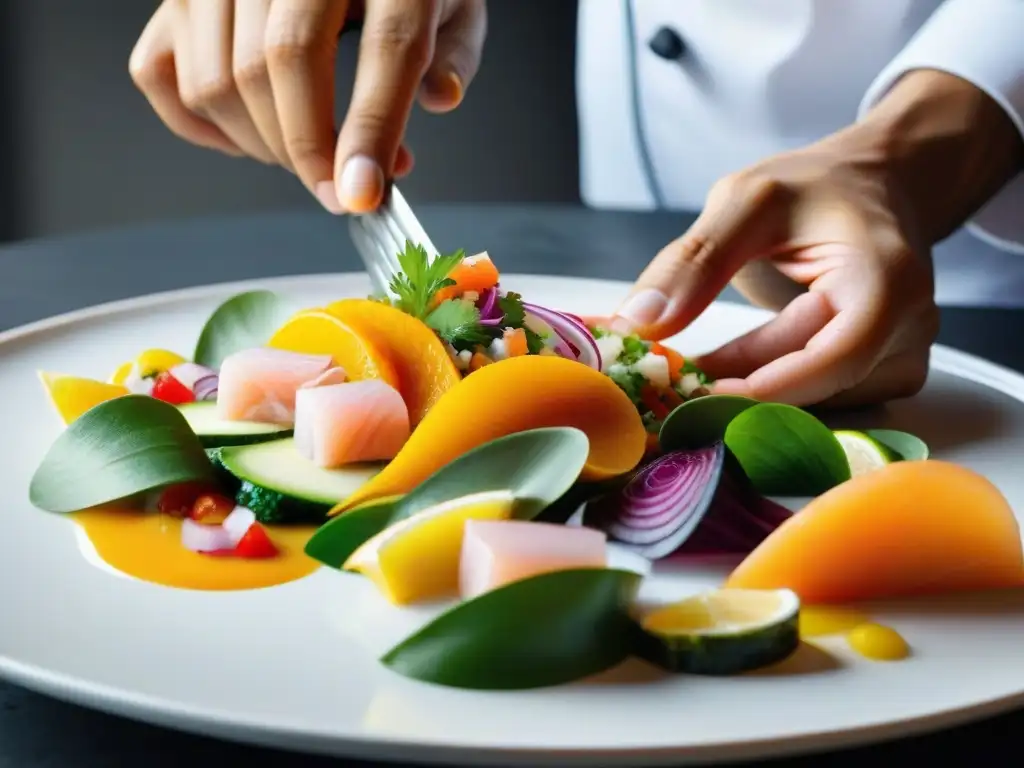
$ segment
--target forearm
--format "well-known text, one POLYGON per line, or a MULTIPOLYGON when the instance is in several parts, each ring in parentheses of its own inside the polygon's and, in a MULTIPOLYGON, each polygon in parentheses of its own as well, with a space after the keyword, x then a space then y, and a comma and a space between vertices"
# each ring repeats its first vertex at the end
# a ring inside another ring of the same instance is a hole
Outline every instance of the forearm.
POLYGON ((880 169, 899 204, 908 206, 920 235, 932 244, 952 233, 1024 167, 1024 139, 1002 107, 976 86, 958 77, 935 70, 917 70, 906 74, 862 120, 834 137, 858 157, 880 169))

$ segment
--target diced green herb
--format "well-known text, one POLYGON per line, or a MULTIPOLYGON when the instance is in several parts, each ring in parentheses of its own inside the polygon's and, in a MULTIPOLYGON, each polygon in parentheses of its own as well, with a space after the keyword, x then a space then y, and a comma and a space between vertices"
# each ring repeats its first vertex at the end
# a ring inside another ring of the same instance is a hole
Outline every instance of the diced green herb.
POLYGON ((647 383, 646 379, 639 373, 632 371, 613 368, 606 373, 630 398, 636 404, 641 404, 641 392, 643 388, 647 383))
POLYGON ((623 350, 618 359, 621 364, 628 366, 635 364, 647 354, 650 350, 650 344, 636 336, 625 336, 623 339, 623 350))
POLYGON ((480 325, 480 312, 472 303, 459 299, 450 299, 443 302, 427 315, 424 322, 444 340, 458 350, 470 349, 479 344, 486 345, 490 343, 490 338, 483 326, 480 325))
POLYGON ((692 374, 696 375, 701 386, 705 386, 709 383, 709 379, 707 375, 690 360, 686 360, 681 371, 682 375, 692 374))
POLYGON ((424 319, 428 313, 435 295, 442 289, 456 283, 447 276, 466 258, 462 249, 447 255, 438 255, 431 263, 426 249, 407 240, 405 250, 397 254, 401 272, 394 277, 389 286, 398 298, 394 305, 399 309, 419 319, 424 319))
POLYGON ((545 345, 543 336, 524 326, 523 329, 525 334, 528 352, 528 353, 533 355, 538 354, 542 351, 545 345))

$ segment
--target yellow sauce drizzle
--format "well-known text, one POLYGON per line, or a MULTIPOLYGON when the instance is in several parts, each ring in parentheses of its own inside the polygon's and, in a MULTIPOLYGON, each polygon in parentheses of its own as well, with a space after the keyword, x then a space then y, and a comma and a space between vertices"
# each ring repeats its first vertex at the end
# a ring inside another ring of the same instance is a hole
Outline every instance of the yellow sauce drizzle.
POLYGON ((799 620, 799 629, 801 637, 807 638, 841 634, 845 634, 869 620, 864 613, 843 607, 835 606, 807 606, 801 608, 799 620))
POLYGON ((247 559, 206 555, 189 551, 181 545, 181 521, 166 515, 115 509, 93 509, 75 513, 71 516, 85 531, 101 559, 114 568, 128 575, 160 585, 197 590, 219 591, 257 589, 282 584, 305 577, 319 568, 321 564, 304 554, 304 547, 316 529, 310 526, 267 526, 267 533, 279 551, 275 557, 263 559, 247 559))
POLYGON ((847 635, 847 641, 853 650, 868 659, 879 661, 894 661, 906 658, 910 651, 909 646, 904 638, 891 627, 869 622, 853 628, 847 635))

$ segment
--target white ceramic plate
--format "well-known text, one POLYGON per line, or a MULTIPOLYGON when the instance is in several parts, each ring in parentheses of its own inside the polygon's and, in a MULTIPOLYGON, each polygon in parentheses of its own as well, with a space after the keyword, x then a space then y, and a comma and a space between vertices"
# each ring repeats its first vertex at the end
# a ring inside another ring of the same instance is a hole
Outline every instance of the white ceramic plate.
MULTIPOLYGON (((305 307, 368 292, 362 275, 330 275, 216 286, 141 298, 59 317, 0 335, 3 436, 6 445, 0 470, 0 674, 28 687, 92 707, 176 728, 250 742, 340 755, 463 763, 586 764, 615 762, 631 766, 740 758, 847 745, 932 729, 999 711, 1024 701, 1024 597, 978 597, 882 607, 872 615, 897 627, 915 648, 911 660, 884 665, 860 660, 833 644, 819 657, 804 655, 776 670, 736 678, 661 677, 634 663, 586 683, 545 690, 495 694, 463 692, 416 683, 392 674, 376 663, 376 655, 424 620, 424 612, 392 609, 361 579, 322 570, 301 581, 261 591, 208 593, 169 589, 113 575, 84 556, 72 522, 31 508, 25 495, 32 470, 60 430, 34 376, 37 368, 104 378, 116 363, 154 345, 190 352, 204 318, 224 297, 255 286, 277 289, 305 307)), ((939 457, 960 462, 991 477, 1019 512, 1024 511, 1024 377, 949 349, 936 349, 930 383, 921 396, 859 418, 871 425, 906 429, 923 437, 939 457)), ((581 313, 607 312, 625 294, 626 284, 515 276, 505 282, 534 301, 581 313)), ((714 305, 677 343, 684 351, 702 351, 760 323, 764 314, 738 305, 714 305)), ((682 594, 716 582, 721 573, 655 575, 649 588, 682 594)))

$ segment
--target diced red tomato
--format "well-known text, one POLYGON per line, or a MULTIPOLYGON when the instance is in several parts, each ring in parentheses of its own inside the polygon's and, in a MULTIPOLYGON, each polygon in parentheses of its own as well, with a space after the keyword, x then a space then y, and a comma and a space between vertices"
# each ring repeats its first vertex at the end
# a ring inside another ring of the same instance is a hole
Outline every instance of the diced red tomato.
POLYGON ((275 556, 279 552, 263 527, 258 523, 254 523, 243 536, 234 550, 236 556, 249 559, 261 559, 275 556))
POLYGON ((200 482, 190 482, 169 486, 163 490, 157 502, 157 510, 161 513, 177 517, 185 517, 190 515, 197 500, 201 496, 211 493, 211 486, 200 482))
POLYGON ((662 401, 657 390, 649 386, 645 386, 641 391, 641 400, 644 406, 658 419, 664 418, 670 413, 669 409, 662 401))
POLYGON ((155 378, 152 393, 153 397, 168 403, 177 405, 194 402, 195 396, 192 390, 180 382, 168 372, 162 372, 155 378))
POLYGON ((212 493, 205 493, 196 498, 188 515, 197 522, 208 525, 220 525, 233 510, 235 506, 234 500, 220 494, 212 493))

